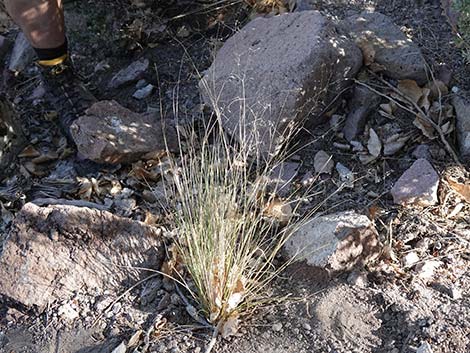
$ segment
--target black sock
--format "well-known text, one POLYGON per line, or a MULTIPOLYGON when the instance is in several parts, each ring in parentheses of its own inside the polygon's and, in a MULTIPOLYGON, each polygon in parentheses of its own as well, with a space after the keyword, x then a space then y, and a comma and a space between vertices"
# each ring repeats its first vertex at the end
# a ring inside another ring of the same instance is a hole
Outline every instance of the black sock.
POLYGON ((58 64, 62 62, 67 57, 68 49, 68 44, 66 39, 65 41, 61 46, 54 48, 34 48, 35 51, 39 60, 38 63, 42 65, 49 66, 58 64))

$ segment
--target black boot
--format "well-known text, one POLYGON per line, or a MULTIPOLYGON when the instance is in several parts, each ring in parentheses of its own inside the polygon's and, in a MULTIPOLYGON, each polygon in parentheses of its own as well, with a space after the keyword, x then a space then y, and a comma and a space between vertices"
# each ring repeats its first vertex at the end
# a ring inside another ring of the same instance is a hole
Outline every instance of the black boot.
MULTIPOLYGON (((70 133, 70 127, 75 120, 84 114, 85 110, 97 101, 97 100, 86 87, 80 77, 75 71, 71 62, 69 59, 65 59, 63 62, 53 66, 49 66, 38 64, 41 69, 43 80, 45 84, 47 95, 51 104, 52 104, 58 115, 58 124, 61 131, 66 137, 68 141, 71 145, 76 146, 70 133)), ((74 162, 74 166, 79 176, 84 176, 96 173, 107 166, 84 159, 77 155, 74 162)))
POLYGON ((38 64, 41 69, 44 82, 49 100, 58 114, 58 124, 62 132, 67 138, 70 143, 74 145, 70 132, 70 127, 75 119, 81 116, 87 108, 97 101, 95 97, 91 94, 75 71, 70 60, 66 58, 63 62, 52 66, 46 66, 38 64))

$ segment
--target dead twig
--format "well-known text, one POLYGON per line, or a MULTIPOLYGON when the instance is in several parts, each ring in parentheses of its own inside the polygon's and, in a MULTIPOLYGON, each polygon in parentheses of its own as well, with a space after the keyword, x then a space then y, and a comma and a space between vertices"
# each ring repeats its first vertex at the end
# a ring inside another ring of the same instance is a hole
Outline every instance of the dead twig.
POLYGON ((220 320, 217 326, 214 327, 213 333, 208 345, 206 348, 205 353, 210 353, 215 345, 217 340, 218 335, 224 321, 220 320))

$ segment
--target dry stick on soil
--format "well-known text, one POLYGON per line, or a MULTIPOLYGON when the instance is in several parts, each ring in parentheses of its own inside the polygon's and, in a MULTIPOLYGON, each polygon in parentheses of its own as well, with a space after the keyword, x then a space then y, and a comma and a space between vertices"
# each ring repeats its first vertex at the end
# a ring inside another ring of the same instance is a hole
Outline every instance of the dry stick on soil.
POLYGON ((374 74, 381 82, 385 84, 395 92, 408 101, 415 109, 414 110, 402 104, 397 100, 375 89, 369 85, 365 83, 358 80, 355 80, 356 83, 364 87, 381 96, 386 98, 394 103, 401 108, 413 114, 417 114, 432 126, 438 133, 442 143, 446 149, 452 157, 457 165, 462 166, 457 155, 447 140, 440 126, 433 121, 417 104, 411 100, 399 90, 388 82, 382 78, 374 74))
POLYGON ((232 1, 226 0, 219 0, 221 1, 216 1, 215 0, 213 4, 204 5, 202 9, 195 10, 180 14, 169 19, 170 21, 184 18, 185 17, 203 13, 207 13, 211 11, 215 11, 220 10, 227 7, 233 6, 242 2, 244 0, 236 0, 232 1))

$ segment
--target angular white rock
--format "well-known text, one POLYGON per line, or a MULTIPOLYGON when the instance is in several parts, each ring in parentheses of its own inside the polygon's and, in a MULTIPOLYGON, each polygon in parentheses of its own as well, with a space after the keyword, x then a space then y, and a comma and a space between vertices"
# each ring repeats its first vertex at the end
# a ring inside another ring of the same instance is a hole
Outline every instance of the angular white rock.
POLYGON ((377 257, 380 252, 380 245, 377 239, 377 235, 376 231, 368 217, 358 214, 353 211, 349 211, 317 217, 313 219, 301 227, 288 241, 284 247, 289 257, 299 261, 305 260, 308 265, 329 268, 335 270, 344 270, 352 268, 355 264, 363 264, 377 257))

